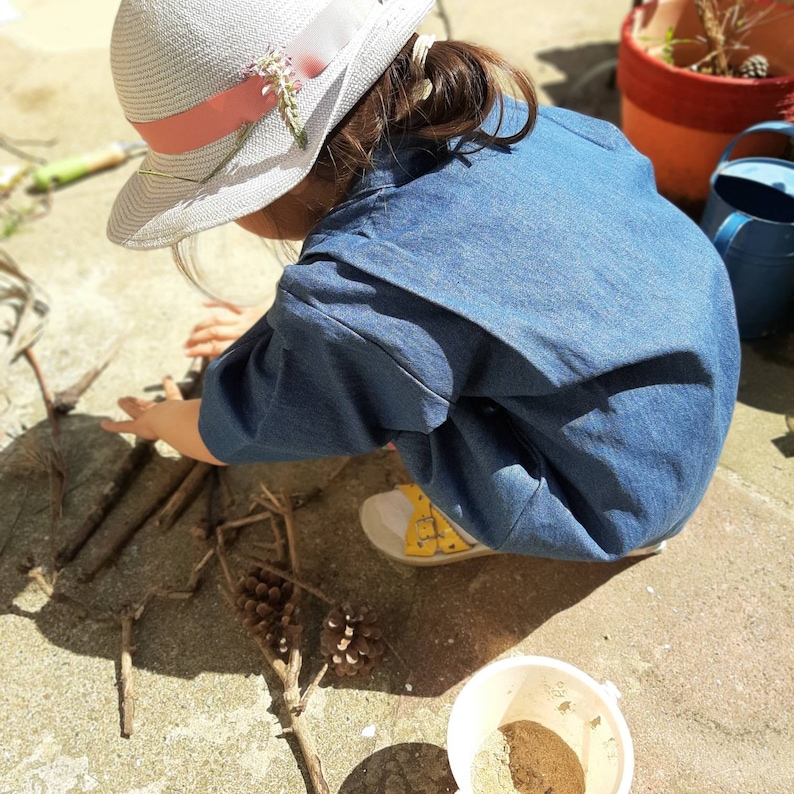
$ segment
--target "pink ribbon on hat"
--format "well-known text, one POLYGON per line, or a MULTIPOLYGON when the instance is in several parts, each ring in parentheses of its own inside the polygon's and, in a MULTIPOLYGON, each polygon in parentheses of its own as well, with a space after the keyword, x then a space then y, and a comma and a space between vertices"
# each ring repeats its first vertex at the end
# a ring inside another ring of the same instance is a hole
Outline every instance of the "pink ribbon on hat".
MULTIPOLYGON (((183 154, 208 145, 260 119, 276 106, 278 98, 260 74, 254 74, 239 84, 183 112, 158 120, 146 122, 129 121, 154 152, 170 155, 183 154)), ((294 89, 299 90, 304 82, 321 74, 334 58, 348 43, 362 26, 370 10, 380 0, 332 0, 285 48, 285 53, 290 60, 297 78, 294 89)))

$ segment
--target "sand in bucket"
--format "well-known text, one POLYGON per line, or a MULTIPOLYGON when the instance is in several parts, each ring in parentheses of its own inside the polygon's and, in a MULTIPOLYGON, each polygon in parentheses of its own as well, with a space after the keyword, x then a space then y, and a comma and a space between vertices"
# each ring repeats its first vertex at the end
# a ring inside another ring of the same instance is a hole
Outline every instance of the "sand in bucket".
POLYGON ((472 766, 472 783, 475 794, 564 794, 585 794, 584 770, 576 754, 558 734, 535 721, 519 720, 502 726, 488 735, 480 747, 472 766))

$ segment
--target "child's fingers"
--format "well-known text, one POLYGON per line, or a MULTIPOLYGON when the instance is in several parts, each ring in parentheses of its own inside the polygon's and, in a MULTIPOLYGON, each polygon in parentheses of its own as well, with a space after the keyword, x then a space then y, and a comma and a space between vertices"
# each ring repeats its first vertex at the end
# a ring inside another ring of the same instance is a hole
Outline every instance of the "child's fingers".
POLYGON ((164 377, 162 382, 166 400, 182 400, 184 399, 181 391, 174 381, 173 377, 169 375, 164 377))
POLYGON ((117 401, 118 406, 134 420, 137 419, 155 403, 151 401, 133 397, 123 397, 117 401))
POLYGON ((221 354, 230 345, 216 340, 207 342, 199 343, 190 345, 185 348, 185 354, 187 357, 206 358, 215 358, 221 354))
POLYGON ((233 341, 240 337, 240 328, 233 328, 227 326, 223 327, 211 327, 200 330, 195 330, 190 336, 186 346, 193 344, 206 342, 214 340, 225 341, 233 341))
POLYGON ((213 313, 195 325, 193 329, 193 332, 217 326, 221 326, 236 325, 239 321, 239 315, 237 314, 222 315, 213 313))
POLYGON ((133 427, 137 424, 133 420, 117 421, 103 420, 100 424, 101 428, 107 431, 117 433, 134 433, 133 427))

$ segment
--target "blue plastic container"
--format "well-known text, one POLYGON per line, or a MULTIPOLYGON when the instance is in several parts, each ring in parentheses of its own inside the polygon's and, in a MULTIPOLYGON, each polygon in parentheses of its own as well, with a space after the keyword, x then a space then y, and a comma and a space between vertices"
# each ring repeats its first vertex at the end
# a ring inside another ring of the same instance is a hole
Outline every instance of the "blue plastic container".
POLYGON ((701 225, 725 262, 733 289, 740 335, 744 339, 756 338, 783 330, 792 322, 794 309, 794 163, 767 157, 751 157, 732 161, 728 159, 736 143, 744 136, 756 132, 779 132, 794 138, 794 124, 782 121, 769 121, 752 126, 736 137, 725 150, 711 178, 711 188, 701 225))

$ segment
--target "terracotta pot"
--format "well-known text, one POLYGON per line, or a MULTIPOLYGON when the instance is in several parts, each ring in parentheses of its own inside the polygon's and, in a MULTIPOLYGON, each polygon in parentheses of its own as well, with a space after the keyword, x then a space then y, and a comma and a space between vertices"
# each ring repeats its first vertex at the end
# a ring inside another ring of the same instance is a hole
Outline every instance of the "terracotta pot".
MULTIPOLYGON (((791 7, 769 0, 751 0, 750 6, 758 9, 771 7, 771 14, 744 39, 748 47, 731 58, 735 66, 752 54, 763 54, 769 60, 771 77, 763 79, 724 78, 701 74, 682 67, 697 61, 706 54, 706 45, 696 42, 674 46, 675 66, 662 59, 662 49, 667 31, 672 27, 676 39, 692 39, 703 34, 692 0, 654 0, 633 10, 624 23, 619 47, 617 79, 621 94, 622 129, 634 146, 652 160, 659 192, 695 216, 701 212, 709 191, 709 179, 722 152, 738 133, 758 122, 775 119, 794 120, 794 13, 791 7)), ((785 145, 780 136, 758 135, 747 139, 735 156, 764 155, 779 157, 785 145)), ((727 6, 733 0, 722 0, 721 5, 727 6)))

